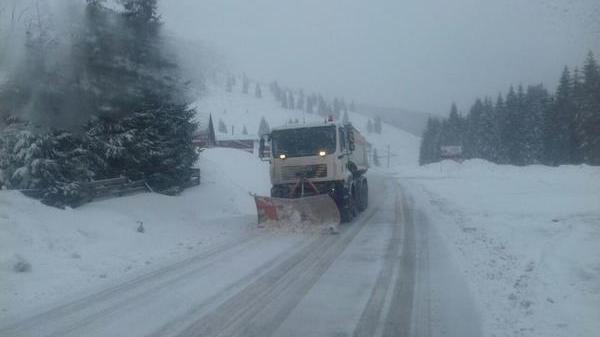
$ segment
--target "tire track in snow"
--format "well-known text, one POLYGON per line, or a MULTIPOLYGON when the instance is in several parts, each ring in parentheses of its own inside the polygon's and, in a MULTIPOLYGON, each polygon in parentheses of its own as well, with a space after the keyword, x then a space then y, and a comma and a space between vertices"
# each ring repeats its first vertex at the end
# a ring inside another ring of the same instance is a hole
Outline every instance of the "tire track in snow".
POLYGON ((392 229, 392 235, 385 252, 383 264, 382 268, 378 276, 373 290, 354 331, 353 337, 369 337, 378 335, 382 332, 378 328, 383 324, 382 319, 384 310, 388 301, 390 290, 395 273, 397 273, 395 263, 399 256, 400 249, 402 244, 401 230, 400 228, 402 215, 399 210, 399 197, 398 192, 396 189, 394 204, 394 221, 392 229))
POLYGON ((210 336, 271 336, 274 332, 321 276, 363 228, 379 209, 373 208, 365 213, 346 230, 339 235, 330 235, 321 237, 261 277, 221 305, 215 310, 189 326, 176 336, 181 337, 210 336))
POLYGON ((413 321, 414 296, 416 272, 416 243, 414 227, 414 218, 412 209, 413 205, 409 205, 405 198, 401 206, 403 217, 403 244, 401 256, 398 262, 398 276, 394 285, 389 311, 386 316, 383 333, 383 337, 407 337, 412 335, 411 332, 413 321))
POLYGON ((134 303, 139 299, 162 289, 166 289, 172 284, 204 270, 221 259, 234 255, 248 245, 259 244, 264 237, 256 234, 225 243, 205 252, 138 277, 118 285, 49 310, 24 320, 0 329, 0 336, 63 336, 117 310, 134 303), (65 327, 64 322, 69 322, 65 327))

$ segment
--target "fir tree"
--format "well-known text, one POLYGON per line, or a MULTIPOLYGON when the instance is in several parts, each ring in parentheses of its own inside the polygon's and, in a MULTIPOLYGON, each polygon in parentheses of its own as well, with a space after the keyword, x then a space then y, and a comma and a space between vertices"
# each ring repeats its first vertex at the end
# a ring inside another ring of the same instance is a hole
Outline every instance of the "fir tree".
POLYGON ((283 109, 289 109, 288 96, 287 92, 283 92, 281 95, 281 105, 283 109))
MULTIPOLYGON (((480 147, 481 158, 494 162, 499 162, 500 142, 499 125, 497 113, 497 110, 490 99, 486 98, 484 102, 480 125, 482 129, 480 133, 481 137, 480 143, 481 149, 480 147)), ((502 105, 502 97, 499 96, 497 104, 502 105)))
POLYGON ((224 134, 228 133, 228 130, 226 125, 222 119, 219 119, 218 126, 218 130, 220 133, 224 133, 224 134))
POLYGON ((466 132, 463 138, 463 153, 466 158, 482 158, 483 154, 483 139, 484 137, 483 132, 484 130, 483 125, 484 103, 479 99, 477 99, 466 118, 466 132))
POLYGON ((368 134, 373 133, 374 129, 373 124, 370 118, 367 123, 367 132, 370 133, 368 134))
POLYGON ((263 116, 262 118, 261 116, 260 125, 259 123, 258 133, 259 137, 261 137, 265 135, 270 133, 270 129, 269 125, 263 116))
POLYGON ((348 111, 344 111, 342 121, 343 124, 347 124, 350 123, 349 117, 348 115, 348 111))
POLYGON ((529 86, 526 94, 525 111, 523 112, 522 127, 522 159, 521 164, 529 164, 540 163, 543 158, 543 129, 545 113, 549 105, 549 94, 541 84, 536 86, 529 86))
POLYGON ((576 131, 578 139, 580 139, 580 150, 584 161, 589 164, 594 165, 600 165, 600 68, 593 55, 590 51, 583 67, 583 81, 581 90, 580 107, 580 113, 576 121, 576 131))
POLYGON ((430 163, 435 162, 440 160, 441 138, 442 132, 440 123, 438 119, 433 118, 429 118, 421 140, 421 143, 419 157, 419 161, 420 165, 424 165, 430 163))
POLYGON ((300 110, 304 110, 305 100, 305 96, 303 91, 301 89, 297 99, 296 104, 296 109, 300 110))
POLYGON ((242 93, 244 94, 248 94, 249 90, 250 81, 249 80, 245 73, 243 76, 242 85, 242 93))
POLYGON ((356 107, 354 101, 352 101, 349 107, 349 110, 352 112, 356 112, 356 107))
POLYGON ((233 87, 235 82, 235 78, 233 76, 229 76, 227 79, 226 84, 226 92, 231 93, 233 92, 233 87))
POLYGON ((322 116, 327 117, 329 112, 329 109, 326 102, 322 96, 320 94, 318 97, 318 114, 322 116))
POLYGON ((378 116, 377 115, 374 119, 374 127, 373 129, 375 133, 380 134, 382 133, 382 122, 380 117, 378 116))
POLYGON ((456 105, 453 102, 447 123, 447 126, 443 128, 443 145, 455 145, 459 146, 462 145, 462 121, 458 113, 456 105))
POLYGON ((293 93, 290 90, 288 97, 288 109, 294 109, 295 105, 295 101, 293 93))
POLYGON ((262 98, 262 91, 260 85, 257 83, 255 87, 255 97, 258 98, 262 98))
POLYGON ((309 95, 306 101, 306 112, 310 114, 311 114, 314 112, 314 108, 315 102, 314 95, 311 95, 310 97, 309 95))
POLYGON ((552 165, 566 164, 571 162, 572 156, 570 151, 573 147, 574 137, 572 130, 575 118, 572 112, 576 109, 573 95, 572 84, 570 73, 567 67, 565 67, 561 76, 555 97, 554 104, 549 110, 549 115, 547 118, 546 139, 548 143, 546 145, 549 162, 552 165))

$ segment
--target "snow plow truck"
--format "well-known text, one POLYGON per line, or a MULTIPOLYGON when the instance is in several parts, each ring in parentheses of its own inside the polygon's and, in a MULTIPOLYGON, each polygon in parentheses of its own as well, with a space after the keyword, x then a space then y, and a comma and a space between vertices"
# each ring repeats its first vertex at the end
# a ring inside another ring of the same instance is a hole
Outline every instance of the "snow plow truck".
POLYGON ((368 207, 368 184, 366 174, 368 167, 367 141, 351 124, 343 124, 329 120, 321 123, 309 124, 296 124, 273 129, 270 134, 261 137, 259 151, 261 158, 270 162, 271 196, 254 196, 257 209, 259 227, 272 226, 281 227, 296 226, 315 228, 319 226, 326 231, 337 233, 340 222, 349 222, 362 211, 368 207), (270 145, 270 153, 266 153, 267 144, 270 145))

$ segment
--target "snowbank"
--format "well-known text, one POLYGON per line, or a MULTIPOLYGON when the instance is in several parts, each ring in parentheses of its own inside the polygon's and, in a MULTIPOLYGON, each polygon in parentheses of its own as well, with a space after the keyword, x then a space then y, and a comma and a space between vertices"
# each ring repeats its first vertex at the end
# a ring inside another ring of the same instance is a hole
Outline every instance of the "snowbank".
POLYGON ((415 169, 405 167, 397 172, 400 181, 412 191, 421 205, 426 205, 430 217, 442 236, 446 239, 480 303, 487 336, 595 336, 600 330, 600 221, 600 168, 585 166, 564 166, 556 168, 540 166, 517 167, 496 165, 482 160, 470 160, 462 164, 447 161, 415 169))
POLYGON ((173 197, 148 193, 94 202, 75 209, 61 210, 45 206, 38 201, 30 199, 15 191, 0 191, 0 293, 0 317, 10 318, 86 290, 115 282, 209 248, 217 244, 243 235, 255 225, 256 217, 253 202, 248 193, 267 193, 269 189, 268 167, 251 154, 234 149, 209 149, 202 153, 199 161, 202 172, 202 185, 186 190, 181 196, 173 197), (20 262, 30 263, 30 271, 17 272, 13 268, 20 262), (142 221, 145 233, 136 232, 142 221))

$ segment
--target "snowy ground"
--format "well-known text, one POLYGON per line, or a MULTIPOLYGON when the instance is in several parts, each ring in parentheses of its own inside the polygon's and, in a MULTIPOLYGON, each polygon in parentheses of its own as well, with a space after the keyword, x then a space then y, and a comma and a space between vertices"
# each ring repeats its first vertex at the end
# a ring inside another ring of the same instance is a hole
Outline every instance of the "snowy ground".
POLYGON ((246 152, 228 149, 210 149, 201 154, 202 184, 185 191, 181 196, 173 197, 147 193, 94 202, 76 209, 61 210, 45 206, 14 191, 0 191, 0 305, 1 317, 7 318, 37 309, 56 300, 79 296, 85 290, 109 285, 198 253, 224 242, 248 234, 253 228, 256 220, 253 202, 248 192, 265 194, 269 187, 267 166, 246 152), (31 265, 31 270, 19 273, 12 268, 22 259, 31 265), (144 233, 137 233, 138 221, 143 221, 144 233))
POLYGON ((460 266, 481 308, 485 336, 597 336, 600 331, 600 243, 600 167, 568 166, 553 168, 540 166, 520 167, 495 165, 481 160, 472 160, 461 164, 448 161, 419 168, 405 168, 397 170, 399 181, 410 190, 418 205, 424 208, 460 266))
MULTIPOLYGON (((368 134, 368 139, 378 151, 383 167, 372 169, 370 173, 397 177, 405 194, 414 201, 413 209, 421 224, 428 223, 429 244, 434 244, 430 258, 444 263, 431 263, 431 292, 438 292, 432 298, 441 300, 459 296, 472 297, 479 314, 469 316, 483 321, 484 336, 596 336, 600 330, 600 186, 600 168, 567 166, 558 168, 501 166, 477 160, 460 164, 449 162, 417 167, 419 139, 384 123, 382 135, 368 134), (387 169, 387 146, 390 150, 390 165, 387 169)), ((77 209, 59 210, 47 207, 16 192, 0 190, 0 322, 13 320, 24 313, 39 312, 52 305, 123 281, 209 250, 213 247, 253 235, 256 218, 253 202, 248 193, 269 194, 268 166, 253 155, 237 150, 211 149, 202 153, 199 163, 202 170, 202 185, 185 191, 179 198, 147 193, 91 203, 77 209), (17 274, 12 268, 21 259, 31 264, 31 270, 17 274), (143 221, 146 232, 137 233, 138 221, 143 221)), ((239 81, 232 94, 218 86, 208 84, 206 96, 197 102, 200 121, 211 113, 216 123, 220 118, 238 134, 245 126, 251 134, 256 132, 262 115, 272 127, 285 124, 289 119, 316 121, 323 117, 280 108, 263 84, 263 99, 240 93, 239 81)), ((351 112, 350 119, 364 134, 368 118, 351 112)), ((288 237, 270 251, 275 257, 279 250, 296 243, 288 237)), ((456 311, 452 323, 460 321, 463 311, 453 307, 454 302, 438 307, 456 311)), ((315 297, 308 296, 298 310, 311 307, 315 297)), ((415 293, 429 291, 417 282, 415 293)))

